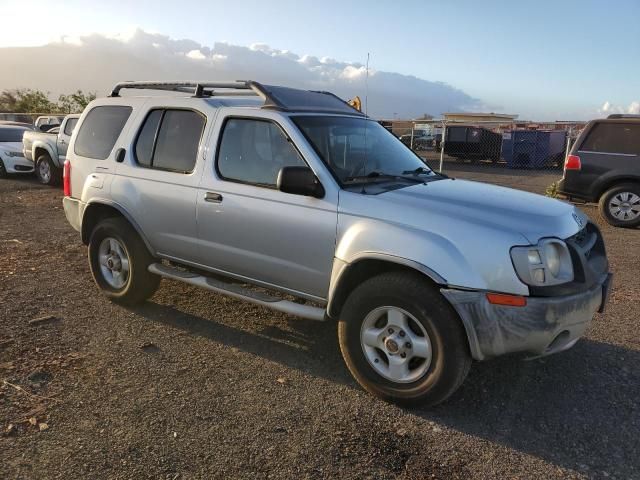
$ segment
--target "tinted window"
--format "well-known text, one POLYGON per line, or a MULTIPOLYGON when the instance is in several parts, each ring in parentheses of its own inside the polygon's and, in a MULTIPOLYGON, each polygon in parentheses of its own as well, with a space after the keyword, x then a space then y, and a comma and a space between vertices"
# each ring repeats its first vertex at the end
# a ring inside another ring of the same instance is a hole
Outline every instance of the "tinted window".
POLYGON ((147 117, 137 139, 135 147, 135 156, 138 163, 144 166, 151 166, 151 162, 156 134, 163 112, 162 110, 153 110, 147 117))
POLYGON ((166 110, 162 119, 151 164, 153 168, 166 169, 181 172, 191 172, 195 165, 199 145, 206 119, 200 114, 192 111, 182 110, 166 110))
POLYGON ((132 110, 129 106, 100 106, 94 108, 88 113, 80 127, 75 143, 74 151, 77 155, 97 159, 106 159, 112 151, 113 147, 125 124, 132 110))
POLYGON ((226 122, 218 154, 218 170, 223 178, 242 182, 275 187, 278 174, 281 168, 285 166, 305 166, 305 163, 277 125, 268 121, 245 119, 231 119, 226 122))
POLYGON ((29 130, 26 128, 0 128, 0 143, 7 142, 22 142, 22 138, 25 131, 29 130))
POLYGON ((640 124, 608 123, 597 123, 588 134, 580 149, 586 151, 629 154, 640 155, 640 124))
POLYGON ((65 135, 71 136, 76 125, 78 121, 78 118, 71 118, 73 119, 69 119, 65 125, 64 131, 65 135))

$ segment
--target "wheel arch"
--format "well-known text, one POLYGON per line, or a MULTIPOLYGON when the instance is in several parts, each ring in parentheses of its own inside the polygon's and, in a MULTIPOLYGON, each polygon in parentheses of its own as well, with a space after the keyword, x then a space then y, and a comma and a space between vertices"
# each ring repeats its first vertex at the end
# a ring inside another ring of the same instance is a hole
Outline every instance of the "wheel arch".
POLYGON ((362 282, 379 274, 391 271, 403 271, 419 274, 436 287, 444 286, 448 283, 441 275, 429 268, 417 262, 404 258, 387 254, 371 252, 367 252, 358 256, 348 263, 335 258, 334 262, 327 304, 327 313, 330 318, 337 319, 348 296, 362 282))
POLYGON ((97 201, 89 202, 85 208, 82 216, 81 229, 81 239, 84 244, 88 245, 92 233, 96 225, 102 220, 112 217, 120 217, 125 219, 134 229, 138 234, 151 254, 155 256, 155 252, 141 228, 129 213, 120 205, 114 202, 101 200, 97 201))
POLYGON ((40 141, 35 141, 32 146, 32 153, 34 164, 36 163, 39 156, 45 154, 50 158, 53 163, 55 155, 52 150, 51 146, 44 142, 40 141))
POLYGON ((602 196, 610 189, 618 185, 627 183, 631 183, 640 186, 640 176, 630 176, 618 176, 610 178, 605 178, 600 181, 595 188, 596 196, 596 201, 599 201, 602 196))

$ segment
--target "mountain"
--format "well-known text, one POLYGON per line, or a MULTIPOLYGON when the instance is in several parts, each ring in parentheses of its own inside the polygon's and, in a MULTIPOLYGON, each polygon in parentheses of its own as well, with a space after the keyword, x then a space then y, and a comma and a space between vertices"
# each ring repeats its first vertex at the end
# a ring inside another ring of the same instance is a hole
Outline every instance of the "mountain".
POLYGON ((65 38, 58 42, 38 47, 22 47, 0 48, 0 90, 16 88, 33 88, 51 92, 52 97, 79 89, 97 92, 105 96, 116 82, 126 80, 225 80, 246 79, 301 88, 329 90, 346 99, 359 95, 364 101, 368 86, 368 114, 378 118, 413 118, 428 113, 436 115, 446 111, 475 110, 482 107, 482 102, 445 83, 389 72, 370 70, 367 81, 365 68, 362 64, 342 62, 333 59, 298 55, 286 50, 277 50, 263 44, 255 44, 249 47, 220 43, 208 47, 191 40, 176 40, 163 35, 138 30, 127 39, 109 37, 97 34, 73 39, 65 38))

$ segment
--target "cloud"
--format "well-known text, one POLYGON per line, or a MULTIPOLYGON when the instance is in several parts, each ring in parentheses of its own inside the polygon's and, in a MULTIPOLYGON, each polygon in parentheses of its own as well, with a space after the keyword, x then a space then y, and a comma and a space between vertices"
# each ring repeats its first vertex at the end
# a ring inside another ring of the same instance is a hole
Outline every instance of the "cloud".
POLYGON ((0 48, 0 64, 13 66, 8 69, 0 69, 0 89, 27 87, 42 89, 55 95, 80 89, 97 90, 99 95, 104 94, 117 82, 125 80, 220 80, 253 79, 268 84, 277 84, 300 88, 328 90, 347 100, 359 94, 363 101, 368 97, 368 114, 378 118, 414 118, 426 113, 437 115, 446 111, 476 111, 484 107, 481 101, 448 84, 396 73, 370 69, 367 82, 366 69, 362 64, 337 60, 329 57, 316 57, 273 48, 263 43, 256 43, 247 47, 220 42, 208 47, 190 39, 173 39, 168 36, 138 29, 125 35, 111 36, 95 34, 61 41, 40 47, 24 48, 0 48), (42 75, 42 71, 58 71, 61 75, 42 75))
POLYGON ((625 106, 615 105, 608 101, 607 100, 597 112, 602 115, 617 114, 640 114, 640 101, 634 101, 630 102, 628 106, 624 107, 625 106))

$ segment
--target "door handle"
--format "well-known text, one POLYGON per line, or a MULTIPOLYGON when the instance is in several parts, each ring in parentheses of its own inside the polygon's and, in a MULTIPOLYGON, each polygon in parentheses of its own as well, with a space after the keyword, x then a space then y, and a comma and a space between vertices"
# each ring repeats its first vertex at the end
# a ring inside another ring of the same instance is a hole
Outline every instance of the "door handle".
POLYGON ((221 203, 223 199, 223 195, 213 192, 206 192, 204 198, 205 202, 217 203, 221 203))

